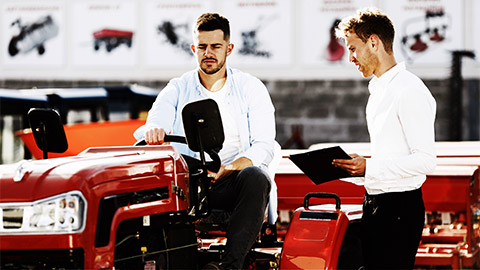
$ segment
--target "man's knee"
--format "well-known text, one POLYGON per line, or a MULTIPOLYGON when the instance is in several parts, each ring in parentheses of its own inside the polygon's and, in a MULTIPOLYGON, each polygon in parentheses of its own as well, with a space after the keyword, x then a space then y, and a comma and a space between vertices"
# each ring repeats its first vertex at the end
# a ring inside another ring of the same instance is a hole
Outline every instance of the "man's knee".
POLYGON ((246 185, 253 187, 257 190, 264 190, 269 193, 271 186, 270 180, 268 175, 265 171, 258 167, 254 166, 249 166, 240 171, 238 178, 242 179, 242 181, 244 181, 246 185))

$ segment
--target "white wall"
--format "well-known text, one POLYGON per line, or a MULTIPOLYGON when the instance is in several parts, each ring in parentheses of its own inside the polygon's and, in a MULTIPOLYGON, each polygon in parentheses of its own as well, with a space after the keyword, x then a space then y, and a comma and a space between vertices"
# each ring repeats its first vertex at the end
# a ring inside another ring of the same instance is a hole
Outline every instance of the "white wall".
POLYGON ((447 78, 450 74, 450 50, 473 50, 477 55, 476 60, 464 59, 463 72, 464 78, 480 78, 480 15, 480 0, 274 0, 211 0, 207 1, 185 0, 1 0, 0 5, 0 79, 71 80, 167 80, 196 66, 193 57, 183 50, 183 45, 191 42, 191 23, 201 13, 211 11, 220 12, 230 19, 235 52, 229 59, 230 64, 268 80, 283 80, 360 79, 360 75, 344 56, 340 61, 325 60, 325 49, 329 41, 329 29, 334 19, 343 17, 364 6, 377 6, 386 12, 395 22, 397 36, 394 50, 399 61, 411 57, 407 64, 412 71, 426 79, 447 78), (36 49, 26 53, 21 50, 28 47, 28 43, 16 43, 21 52, 13 56, 8 52, 9 43, 18 31, 11 23, 19 18, 26 25, 48 15, 52 17, 58 28, 57 33, 44 42, 45 54, 39 55, 36 49), (431 28, 436 24, 446 25, 443 42, 431 43, 425 52, 408 56, 402 52, 401 37, 422 31, 426 28, 425 9, 444 10, 444 16, 438 16, 429 21, 431 28), (123 44, 107 52, 104 46, 94 51, 93 31, 109 28, 133 32, 131 48, 123 44), (158 29, 164 22, 172 22, 176 28, 177 44, 172 45, 158 29), (257 41, 257 51, 248 53, 242 41, 241 32, 253 31, 258 35, 250 41, 257 41))

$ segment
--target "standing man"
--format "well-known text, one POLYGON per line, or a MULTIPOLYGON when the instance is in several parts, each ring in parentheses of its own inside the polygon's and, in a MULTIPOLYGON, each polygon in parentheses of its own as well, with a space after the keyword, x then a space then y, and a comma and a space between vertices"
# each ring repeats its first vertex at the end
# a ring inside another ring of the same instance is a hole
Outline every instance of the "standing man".
POLYGON ((434 141, 434 123, 436 111, 436 103, 429 90, 418 77, 406 70, 404 63, 397 63, 393 53, 394 27, 390 19, 379 10, 371 8, 357 11, 356 16, 343 19, 337 30, 337 36, 344 39, 349 53, 349 61, 355 64, 365 78, 374 75, 368 86, 370 94, 366 110, 366 116, 371 142, 371 158, 367 160, 363 157, 356 154, 351 154, 352 160, 333 160, 334 165, 347 171, 353 176, 359 176, 357 184, 363 184, 366 190, 363 208, 362 226, 363 232, 362 247, 366 269, 412 269, 424 225, 424 206, 421 187, 426 179, 426 174, 434 170, 436 163, 436 157, 434 141))
MULTIPOLYGON (((210 98, 216 101, 219 107, 225 134, 224 146, 219 153, 222 163, 220 170, 216 173, 210 194, 210 207, 228 210, 231 214, 227 229, 227 243, 222 262, 212 267, 216 269, 241 269, 246 255, 254 242, 262 226, 272 184, 267 168, 273 157, 275 132, 274 107, 265 85, 257 78, 227 66, 226 59, 232 52, 234 45, 230 43, 230 32, 229 21, 224 17, 216 13, 202 14, 197 20, 193 32, 194 43, 191 49, 197 60, 198 68, 170 81, 166 87, 161 91, 148 114, 146 124, 135 131, 134 135, 137 140, 144 138, 147 144, 163 144, 165 134, 184 135, 181 112, 184 105, 193 101, 210 98)), ((185 145, 176 145, 178 152, 192 156, 196 155, 185 145)))

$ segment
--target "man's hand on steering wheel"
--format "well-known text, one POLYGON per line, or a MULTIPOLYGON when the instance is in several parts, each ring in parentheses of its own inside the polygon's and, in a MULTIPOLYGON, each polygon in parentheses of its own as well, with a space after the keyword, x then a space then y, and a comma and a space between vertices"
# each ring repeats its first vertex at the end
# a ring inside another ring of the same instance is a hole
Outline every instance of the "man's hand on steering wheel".
POLYGON ((164 140, 166 133, 164 129, 160 128, 151 128, 147 130, 146 130, 144 136, 145 134, 145 142, 149 145, 159 145, 164 144, 164 140))

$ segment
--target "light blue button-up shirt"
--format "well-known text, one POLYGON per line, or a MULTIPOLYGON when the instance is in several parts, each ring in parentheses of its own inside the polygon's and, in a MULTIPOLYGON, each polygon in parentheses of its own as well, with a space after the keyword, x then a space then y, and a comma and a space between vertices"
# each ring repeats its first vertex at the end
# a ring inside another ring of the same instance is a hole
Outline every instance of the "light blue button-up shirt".
MULTIPOLYGON (((245 157, 251 160, 254 166, 262 168, 270 175, 272 187, 270 194, 269 217, 270 223, 274 223, 277 217, 276 208, 277 202, 275 181, 273 179, 274 173, 268 167, 274 156, 275 142, 275 128, 274 107, 267 89, 259 79, 251 75, 238 70, 227 67, 227 77, 225 89, 229 91, 226 95, 226 101, 238 128, 242 150, 236 158, 245 157)), ((162 128, 173 135, 185 136, 182 120, 182 109, 187 103, 207 98, 201 91, 201 85, 197 68, 182 75, 181 77, 172 79, 159 94, 148 114, 146 124, 137 129, 134 133, 135 138, 139 140, 143 139, 145 131, 153 127, 162 128)), ((195 156, 194 152, 189 149, 187 145, 183 144, 172 143, 179 152, 191 156, 195 156)))
MULTIPOLYGON (((243 152, 236 158, 245 157, 250 159, 254 166, 267 167, 273 157, 275 133, 274 107, 265 85, 258 79, 249 74, 227 67, 227 78, 226 82, 228 91, 226 100, 237 125, 243 152)), ((146 130, 155 127, 162 128, 173 135, 185 136, 182 120, 182 109, 187 103, 207 98, 202 93, 197 69, 186 73, 179 78, 172 79, 159 94, 148 114, 146 124, 135 131, 134 135, 137 140, 142 139, 146 130)), ((183 154, 194 156, 195 154, 185 144, 175 144, 176 149, 183 154)))

